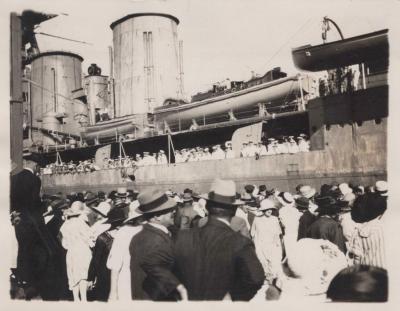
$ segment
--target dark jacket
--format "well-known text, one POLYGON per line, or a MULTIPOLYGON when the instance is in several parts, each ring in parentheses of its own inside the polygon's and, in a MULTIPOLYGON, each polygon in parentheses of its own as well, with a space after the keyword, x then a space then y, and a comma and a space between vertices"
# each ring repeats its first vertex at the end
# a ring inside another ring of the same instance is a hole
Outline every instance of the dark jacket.
POLYGON ((42 215, 44 210, 40 196, 41 182, 40 178, 27 169, 23 169, 23 170, 16 174, 11 177, 10 209, 12 213, 14 211, 22 213, 22 218, 28 214, 36 218, 43 218, 42 215))
POLYGON ((307 210, 303 214, 299 219, 298 236, 298 240, 302 239, 307 237, 309 229, 312 224, 317 218, 316 216, 312 214, 307 210))
POLYGON ((234 231, 226 224, 218 220, 211 217, 204 227, 179 232, 177 238, 174 248, 175 264, 175 274, 187 289, 190 300, 222 300, 228 292, 233 300, 242 300, 246 301, 251 299, 262 285, 264 281, 264 274, 263 269, 256 255, 254 245, 251 240, 234 231))
POLYGON ((131 257, 131 262, 130 266, 131 272, 131 283, 132 299, 139 300, 174 300, 176 293, 175 289, 180 283, 171 271, 173 264, 173 253, 172 241, 169 235, 159 229, 149 224, 143 225, 143 230, 134 236, 130 244, 129 250, 131 257))
POLYGON ((111 272, 106 266, 108 258, 112 245, 113 241, 113 237, 106 231, 99 235, 96 241, 95 248, 94 246, 92 260, 90 264, 88 275, 88 281, 96 281, 95 291, 94 295, 96 300, 103 301, 107 301, 109 296, 111 279, 111 272))
POLYGON ((338 246, 338 247, 342 252, 346 253, 346 249, 345 240, 343 233, 342 227, 338 222, 333 219, 329 217, 319 217, 310 227, 307 237, 315 239, 323 239, 328 240, 334 244, 338 246))

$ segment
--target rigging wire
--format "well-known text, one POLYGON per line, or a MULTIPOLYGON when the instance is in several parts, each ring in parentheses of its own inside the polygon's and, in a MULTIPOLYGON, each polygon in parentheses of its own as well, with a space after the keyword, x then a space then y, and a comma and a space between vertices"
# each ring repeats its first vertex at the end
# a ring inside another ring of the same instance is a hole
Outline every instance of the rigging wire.
POLYGON ((82 41, 77 40, 63 37, 59 36, 46 33, 42 32, 35 32, 35 34, 38 34, 51 37, 60 39, 74 42, 90 45, 94 45, 93 44, 88 42, 82 41))
POLYGON ((282 50, 288 43, 292 41, 292 39, 296 37, 314 18, 309 18, 291 37, 282 45, 280 47, 268 60, 262 67, 264 68, 268 66, 270 63, 282 50))

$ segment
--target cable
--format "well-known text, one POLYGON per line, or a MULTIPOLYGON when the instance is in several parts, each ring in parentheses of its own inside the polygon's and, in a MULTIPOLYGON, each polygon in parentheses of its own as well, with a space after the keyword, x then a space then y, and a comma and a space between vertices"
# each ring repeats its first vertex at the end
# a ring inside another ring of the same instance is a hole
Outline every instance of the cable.
POLYGON ((262 67, 267 67, 274 57, 281 52, 282 49, 300 32, 313 18, 309 18, 289 39, 282 45, 262 67))
POLYGON ((83 41, 76 40, 63 37, 42 32, 35 32, 35 34, 38 34, 47 36, 51 37, 65 40, 75 42, 89 45, 93 45, 94 44, 83 41))

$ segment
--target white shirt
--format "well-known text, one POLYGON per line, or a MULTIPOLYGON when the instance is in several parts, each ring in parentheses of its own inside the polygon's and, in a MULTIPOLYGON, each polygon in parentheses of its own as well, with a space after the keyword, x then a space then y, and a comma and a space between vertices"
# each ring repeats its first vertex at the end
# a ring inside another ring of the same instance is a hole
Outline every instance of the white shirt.
POLYGON ((134 236, 142 230, 142 226, 134 226, 124 225, 116 232, 107 262, 107 268, 111 270, 117 270, 119 273, 118 277, 117 290, 117 294, 118 300, 123 301, 131 301, 131 279, 130 262, 131 258, 129 250, 129 246, 131 241, 134 236))

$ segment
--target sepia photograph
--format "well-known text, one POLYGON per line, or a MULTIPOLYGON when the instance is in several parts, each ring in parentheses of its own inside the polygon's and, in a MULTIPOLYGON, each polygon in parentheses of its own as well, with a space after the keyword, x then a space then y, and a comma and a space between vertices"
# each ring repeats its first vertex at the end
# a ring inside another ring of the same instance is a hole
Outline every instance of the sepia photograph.
POLYGON ((3 5, 3 32, 9 39, 2 55, 9 65, 8 89, 9 113, 3 113, 8 135, 2 144, 9 166, 1 167, 9 185, 3 195, 9 199, 2 225, 8 233, 3 279, 11 305, 20 302, 111 303, 163 302, 244 301, 262 306, 271 301, 294 304, 367 302, 385 303, 396 297, 395 291, 389 290, 390 262, 399 257, 388 246, 389 225, 397 221, 390 213, 393 177, 388 184, 388 145, 391 75, 397 60, 392 24, 400 5, 399 1, 363 1, 125 0, 75 1, 25 0, 3 5))

